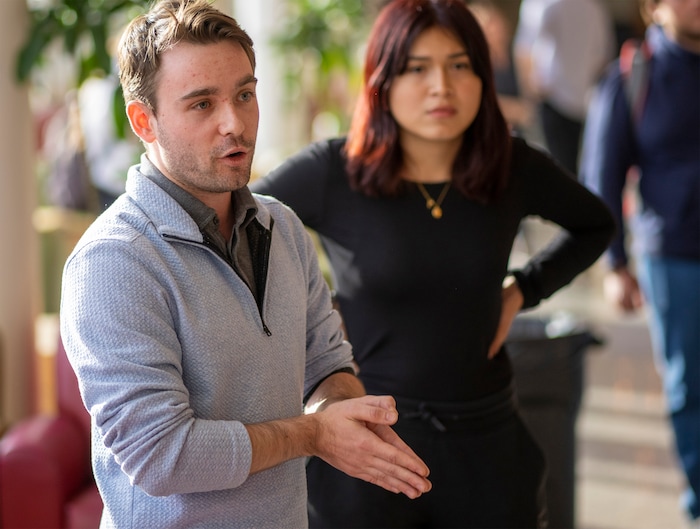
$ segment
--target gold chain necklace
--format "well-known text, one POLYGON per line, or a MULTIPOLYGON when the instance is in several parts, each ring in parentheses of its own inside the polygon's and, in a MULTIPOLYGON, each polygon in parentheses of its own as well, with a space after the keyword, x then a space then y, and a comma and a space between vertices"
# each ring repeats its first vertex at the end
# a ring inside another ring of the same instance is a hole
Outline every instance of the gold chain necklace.
POLYGON ((449 189, 451 183, 449 180, 444 186, 437 199, 433 199, 422 184, 419 182, 415 182, 420 192, 426 201, 426 208, 431 211, 432 218, 439 219, 443 216, 443 211, 441 205, 449 189))

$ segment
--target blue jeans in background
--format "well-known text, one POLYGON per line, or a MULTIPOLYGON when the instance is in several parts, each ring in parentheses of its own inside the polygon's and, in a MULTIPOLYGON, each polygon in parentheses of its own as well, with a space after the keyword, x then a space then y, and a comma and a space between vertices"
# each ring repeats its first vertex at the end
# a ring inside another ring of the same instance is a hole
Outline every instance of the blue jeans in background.
POLYGON ((700 262, 680 259, 643 256, 638 263, 639 281, 649 309, 649 328, 655 356, 656 365, 662 380, 670 417, 675 436, 678 455, 689 486, 684 497, 684 505, 692 518, 700 517, 700 298, 700 262))

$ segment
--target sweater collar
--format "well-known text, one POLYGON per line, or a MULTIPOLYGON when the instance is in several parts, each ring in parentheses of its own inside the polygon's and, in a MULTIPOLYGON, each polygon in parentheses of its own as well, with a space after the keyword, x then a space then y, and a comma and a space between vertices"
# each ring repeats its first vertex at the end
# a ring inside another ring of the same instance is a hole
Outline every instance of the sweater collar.
MULTIPOLYGON (((131 196, 153 222, 161 234, 203 243, 201 227, 209 223, 215 214, 214 210, 210 208, 168 179, 149 160, 144 153, 141 158, 141 163, 133 166, 129 169, 126 187, 127 195, 131 196)), ((270 228, 270 215, 266 208, 256 201, 247 186, 234 193, 234 199, 241 207, 241 219, 237 213, 237 221, 248 223, 254 217, 266 228, 270 228)))

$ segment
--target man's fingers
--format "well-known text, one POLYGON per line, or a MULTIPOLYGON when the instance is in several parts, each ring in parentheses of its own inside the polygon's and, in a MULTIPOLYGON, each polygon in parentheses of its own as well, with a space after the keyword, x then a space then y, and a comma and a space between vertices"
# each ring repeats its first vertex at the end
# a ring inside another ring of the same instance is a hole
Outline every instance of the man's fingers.
POLYGON ((375 484, 395 493, 402 493, 411 498, 415 498, 430 490, 432 485, 427 479, 429 468, 398 435, 389 427, 399 419, 395 401, 391 396, 365 396, 333 403, 318 414, 327 427, 320 431, 327 432, 320 440, 317 446, 321 448, 319 455, 330 464, 347 474, 375 484))
POLYGON ((394 424, 398 419, 398 412, 396 408, 395 400, 389 396, 366 396, 344 401, 341 404, 352 407, 349 412, 355 420, 361 420, 369 423, 389 425, 394 424))
POLYGON ((408 497, 414 499, 427 492, 432 488, 431 482, 425 477, 415 473, 402 466, 380 458, 374 457, 373 461, 360 470, 358 477, 396 493, 403 493, 408 497))
MULTIPOLYGON (((431 471, 419 456, 388 426, 378 426, 372 430, 380 439, 379 443, 371 443, 375 446, 374 450, 366 450, 369 458, 365 465, 371 469, 377 469, 381 474, 408 484, 419 492, 427 492, 431 487, 430 482, 426 479, 431 471)), ((402 488, 401 492, 406 492, 402 488)))
POLYGON ((403 441, 394 430, 387 426, 379 425, 369 425, 370 429, 383 441, 397 449, 411 459, 405 461, 407 467, 421 476, 426 477, 430 474, 427 466, 411 448, 408 444, 403 441))
POLYGON ((354 418, 364 421, 367 428, 377 436, 381 442, 377 444, 373 442, 371 446, 366 447, 367 453, 372 453, 381 458, 406 468, 420 476, 427 477, 429 470, 427 466, 403 440, 390 428, 398 419, 398 412, 395 406, 395 400, 388 396, 367 396, 355 400, 362 403, 362 407, 354 418))

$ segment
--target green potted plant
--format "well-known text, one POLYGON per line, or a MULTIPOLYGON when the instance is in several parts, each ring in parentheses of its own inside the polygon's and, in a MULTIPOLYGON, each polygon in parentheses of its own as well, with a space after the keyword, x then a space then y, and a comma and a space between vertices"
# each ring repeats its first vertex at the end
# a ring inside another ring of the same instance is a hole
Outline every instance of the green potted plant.
POLYGON ((285 15, 279 29, 272 37, 270 42, 280 58, 285 84, 285 96, 288 102, 297 109, 302 101, 306 109, 307 135, 313 139, 314 121, 329 119, 335 122, 336 133, 346 129, 355 93, 359 86, 361 61, 359 55, 365 39, 368 26, 376 10, 377 0, 288 0, 284 3, 285 15))
POLYGON ((47 50, 56 41, 62 43, 64 51, 75 60, 77 67, 76 87, 98 69, 106 73, 111 72, 112 60, 109 52, 108 43, 113 31, 122 23, 140 10, 145 10, 148 0, 35 0, 28 3, 31 21, 26 41, 18 56, 16 66, 16 77, 21 82, 27 81, 34 70, 43 66, 47 50))
MULTIPOLYGON (((91 75, 106 75, 111 73, 113 60, 109 50, 110 41, 116 29, 138 13, 145 11, 149 0, 30 0, 28 4, 30 17, 30 24, 26 40, 17 57, 15 72, 16 79, 20 82, 30 82, 32 74, 48 66, 49 51, 58 45, 73 64, 75 76, 69 88, 78 88, 91 75)), ((115 100, 114 117, 117 131, 124 132, 126 125, 123 100, 119 91, 118 96, 115 100)))
MULTIPOLYGON (((113 58, 110 52, 111 40, 126 21, 146 9, 149 0, 28 0, 30 23, 25 41, 16 58, 15 77, 17 82, 29 84, 33 102, 32 107, 41 137, 47 123, 59 108, 65 106, 66 94, 76 90, 91 76, 106 76, 113 72, 113 58)), ((44 312, 57 312, 60 294, 60 273, 64 260, 77 238, 92 220, 94 213, 53 207, 39 207, 34 216, 34 223, 41 240, 44 312)), ((37 157, 36 171, 40 205, 49 202, 45 197, 49 176, 57 161, 48 159, 41 149, 37 157)), ((127 130, 123 98, 119 88, 113 101, 114 131, 123 138, 127 130)))

